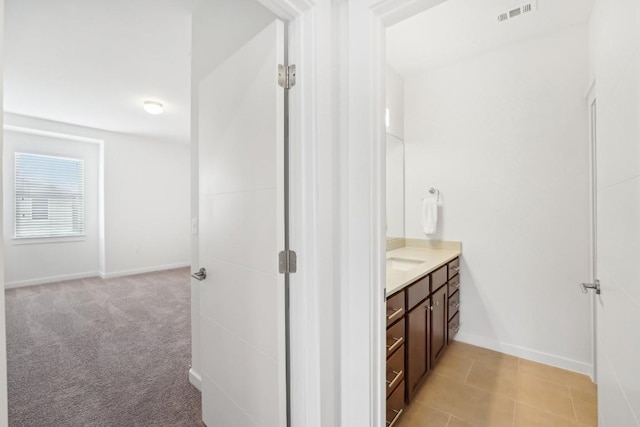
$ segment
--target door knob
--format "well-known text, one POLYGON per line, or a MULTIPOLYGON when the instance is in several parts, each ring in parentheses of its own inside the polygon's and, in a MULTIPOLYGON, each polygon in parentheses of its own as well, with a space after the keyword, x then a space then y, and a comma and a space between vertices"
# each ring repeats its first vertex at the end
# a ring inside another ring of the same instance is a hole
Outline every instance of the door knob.
POLYGON ((204 280, 206 277, 206 270, 203 266, 203 268, 200 268, 198 272, 191 274, 191 278, 192 277, 200 281, 204 280))
POLYGON ((587 294, 589 288, 590 289, 594 289, 597 295, 601 294, 600 284, 599 280, 595 280, 594 283, 580 283, 580 286, 584 294, 587 294))

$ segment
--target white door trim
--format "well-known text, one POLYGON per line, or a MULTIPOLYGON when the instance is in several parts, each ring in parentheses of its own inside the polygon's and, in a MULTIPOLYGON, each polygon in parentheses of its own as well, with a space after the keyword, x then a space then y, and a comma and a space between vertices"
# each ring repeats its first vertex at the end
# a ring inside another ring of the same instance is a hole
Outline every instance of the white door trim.
MULTIPOLYGON (((4 269, 4 249, 0 246, 0 290, 2 290, 0 297, 0 427, 8 427, 7 363, 6 344, 6 314, 4 288, 5 284, 4 269)), ((3 223, 3 211, 2 207, 3 203, 3 152, 4 134, 0 135, 0 223, 3 223)), ((0 0, 0 55, 2 54, 4 46, 4 20, 5 16, 4 11, 4 0, 0 0)), ((0 58, 0 101, 3 101, 4 89, 4 85, 3 72, 4 68, 2 60, 0 58)), ((0 240, 4 241, 3 231, 0 228, 0 240)), ((4 117, 0 117, 0 129, 4 121, 4 117)))
POLYGON ((341 156, 346 161, 340 172, 343 174, 341 223, 346 229, 341 242, 343 257, 340 267, 341 287, 341 426, 368 426, 381 427, 385 425, 385 361, 384 340, 386 327, 384 293, 386 279, 384 261, 386 248, 385 229, 385 161, 384 126, 385 80, 385 28, 415 14, 431 8, 445 0, 360 0, 348 2, 339 12, 342 19, 342 27, 348 39, 348 50, 340 53, 340 60, 348 65, 347 87, 341 100, 342 114, 347 123, 340 135, 344 147, 341 156))
MULTIPOLYGON (((596 175, 597 171, 596 166, 596 128, 597 122, 593 122, 596 118, 596 84, 594 80, 591 85, 586 98, 587 102, 589 118, 589 167, 590 219, 590 262, 591 264, 589 281, 594 284, 597 279, 597 184, 596 175)), ((590 292, 591 304, 591 345, 592 359, 590 375, 592 380, 597 384, 597 294, 594 292, 590 292)))
POLYGON ((297 252, 300 261, 297 273, 290 275, 290 361, 291 426, 307 426, 320 425, 322 412, 320 394, 321 374, 320 369, 321 357, 320 350, 318 295, 315 290, 317 285, 317 226, 316 222, 317 202, 313 195, 318 185, 316 172, 314 167, 317 143, 316 129, 316 85, 318 77, 315 71, 318 60, 316 46, 318 36, 315 25, 318 19, 318 8, 315 0, 257 0, 288 24, 288 63, 296 65, 298 77, 295 87, 289 92, 290 148, 289 191, 290 220, 289 224, 291 249, 297 252))

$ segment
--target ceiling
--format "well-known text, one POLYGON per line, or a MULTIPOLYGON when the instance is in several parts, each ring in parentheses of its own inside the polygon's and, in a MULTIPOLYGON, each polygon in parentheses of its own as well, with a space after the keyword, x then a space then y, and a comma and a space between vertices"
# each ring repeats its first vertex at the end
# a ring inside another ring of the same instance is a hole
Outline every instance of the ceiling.
POLYGON ((537 0, 537 10, 502 22, 497 19, 499 14, 530 2, 526 0, 447 0, 439 5, 388 28, 386 35, 386 53, 388 63, 403 76, 407 76, 452 63, 471 56, 488 52, 508 44, 553 33, 569 27, 587 22, 595 0, 537 0))
POLYGON ((5 0, 4 110, 8 112, 106 130, 145 136, 164 141, 188 143, 190 136, 190 55, 191 43, 190 10, 197 0, 5 0), (146 113, 141 106, 146 99, 164 103, 164 113, 156 116, 146 113))

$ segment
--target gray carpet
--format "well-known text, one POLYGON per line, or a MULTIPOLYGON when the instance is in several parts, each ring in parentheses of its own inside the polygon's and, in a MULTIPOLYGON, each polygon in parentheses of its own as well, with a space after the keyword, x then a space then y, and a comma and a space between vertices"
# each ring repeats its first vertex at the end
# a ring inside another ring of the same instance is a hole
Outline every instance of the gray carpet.
POLYGON ((188 381, 191 352, 189 269, 178 269, 105 280, 93 278, 6 290, 9 406, 9 423, 10 427, 165 426, 204 426, 200 421, 201 405, 200 394, 188 381))

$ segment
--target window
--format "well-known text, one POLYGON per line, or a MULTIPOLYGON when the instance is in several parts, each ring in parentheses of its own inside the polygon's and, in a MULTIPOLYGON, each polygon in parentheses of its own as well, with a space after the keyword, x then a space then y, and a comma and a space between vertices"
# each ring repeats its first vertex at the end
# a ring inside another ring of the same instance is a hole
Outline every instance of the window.
POLYGON ((84 161, 80 159, 73 159, 23 153, 15 153, 15 238, 43 238, 80 236, 84 235, 84 161))

